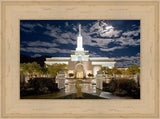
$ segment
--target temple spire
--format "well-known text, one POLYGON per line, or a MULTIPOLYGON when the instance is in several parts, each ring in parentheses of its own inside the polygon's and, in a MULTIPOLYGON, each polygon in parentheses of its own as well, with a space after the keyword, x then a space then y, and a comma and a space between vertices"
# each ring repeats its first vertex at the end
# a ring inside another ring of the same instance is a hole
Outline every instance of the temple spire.
POLYGON ((79 24, 79 36, 81 36, 81 24, 79 24))
POLYGON ((77 38, 77 46, 76 51, 84 51, 83 44, 83 39, 81 35, 81 24, 79 24, 79 34, 77 38))

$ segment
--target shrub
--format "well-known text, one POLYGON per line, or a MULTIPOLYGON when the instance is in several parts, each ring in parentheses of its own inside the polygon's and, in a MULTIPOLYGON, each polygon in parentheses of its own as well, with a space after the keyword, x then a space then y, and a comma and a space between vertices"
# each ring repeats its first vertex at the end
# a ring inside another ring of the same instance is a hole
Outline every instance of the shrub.
POLYGON ((75 75, 73 73, 69 73, 69 77, 73 77, 75 75))
POLYGON ((88 76, 89 78, 95 76, 93 74, 89 73, 88 76))
POLYGON ((109 84, 105 83, 103 83, 103 90, 105 91, 114 92, 117 88, 117 81, 115 80, 111 80, 109 84))
POLYGON ((117 79, 117 84, 119 89, 127 90, 126 89, 126 88, 128 85, 128 79, 117 79))
POLYGON ((124 95, 133 96, 131 97, 135 98, 139 99, 140 97, 140 88, 134 79, 128 80, 130 79, 112 79, 109 84, 105 84, 104 82, 103 86, 103 90, 111 92, 113 92, 113 94, 121 96, 126 96, 124 95))
POLYGON ((118 89, 112 94, 120 96, 126 96, 128 94, 126 90, 120 89, 118 89))
POLYGON ((132 80, 128 80, 126 89, 129 95, 135 98, 140 98, 140 88, 137 83, 136 83, 134 79, 130 79, 132 80))
POLYGON ((29 86, 27 87, 32 88, 34 88, 34 92, 36 92, 36 94, 40 94, 49 92, 53 92, 58 90, 57 85, 55 82, 55 79, 51 78, 31 78, 29 81, 29 86))

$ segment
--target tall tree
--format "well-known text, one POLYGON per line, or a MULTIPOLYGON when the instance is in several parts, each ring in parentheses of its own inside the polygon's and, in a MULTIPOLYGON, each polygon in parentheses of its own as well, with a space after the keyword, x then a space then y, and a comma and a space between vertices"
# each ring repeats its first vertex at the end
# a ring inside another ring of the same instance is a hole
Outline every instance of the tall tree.
POLYGON ((56 64, 48 65, 47 66, 48 72, 51 76, 55 78, 58 72, 62 70, 67 71, 67 65, 66 64, 62 64, 54 63, 56 64))
POLYGON ((111 70, 108 66, 106 69, 106 74, 111 75, 112 75, 112 68, 111 70))
POLYGON ((41 74, 42 72, 42 67, 38 64, 35 62, 31 62, 33 63, 26 63, 20 64, 20 71, 25 74, 29 75, 36 74, 41 74))
POLYGON ((136 73, 140 73, 140 70, 138 66, 136 65, 132 65, 128 67, 127 70, 128 74, 133 75, 138 74, 136 73))
POLYGON ((113 75, 114 74, 119 74, 117 75, 122 74, 121 69, 120 71, 117 67, 113 67, 112 70, 113 75))
POLYGON ((111 75, 112 74, 112 70, 108 67, 103 67, 102 66, 101 71, 106 74, 110 74, 111 75))

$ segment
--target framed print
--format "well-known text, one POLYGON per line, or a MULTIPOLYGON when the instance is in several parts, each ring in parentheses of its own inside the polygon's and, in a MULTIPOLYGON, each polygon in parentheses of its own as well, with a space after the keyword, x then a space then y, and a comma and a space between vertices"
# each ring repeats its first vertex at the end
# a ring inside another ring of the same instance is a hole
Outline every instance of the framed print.
POLYGON ((132 1, 128 0, 124 1, 111 1, 107 0, 101 1, 67 1, 57 1, 53 0, 43 1, 31 0, 27 1, 23 0, 16 1, 12 0, 2 0, 1 3, 1 76, 1 102, 1 106, 0 110, 2 119, 7 118, 146 118, 159 119, 159 0, 153 1, 132 1))

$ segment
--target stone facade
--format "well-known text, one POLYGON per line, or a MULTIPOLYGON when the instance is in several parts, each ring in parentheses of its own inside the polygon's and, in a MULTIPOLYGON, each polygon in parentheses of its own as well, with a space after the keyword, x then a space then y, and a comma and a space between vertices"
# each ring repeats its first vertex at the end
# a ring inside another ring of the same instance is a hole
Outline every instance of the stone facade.
POLYGON ((57 74, 56 78, 56 82, 58 85, 58 89, 62 89, 65 88, 65 73, 62 71, 61 71, 57 74))
POLYGON ((103 80, 106 78, 102 75, 104 74, 100 71, 98 71, 96 77, 96 88, 101 89, 102 91, 103 87, 103 80))

